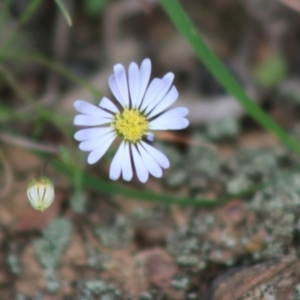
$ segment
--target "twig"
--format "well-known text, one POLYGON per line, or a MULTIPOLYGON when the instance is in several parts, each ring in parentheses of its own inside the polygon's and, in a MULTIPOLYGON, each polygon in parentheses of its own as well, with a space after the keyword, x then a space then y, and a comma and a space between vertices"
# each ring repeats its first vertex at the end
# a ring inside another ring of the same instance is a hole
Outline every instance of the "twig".
POLYGON ((211 150, 216 152, 217 150, 217 148, 213 145, 209 143, 196 141, 193 140, 184 136, 181 136, 177 134, 172 133, 174 132, 162 131, 164 132, 157 133, 156 136, 159 139, 164 141, 168 141, 180 143, 186 145, 202 147, 207 148, 211 150))
POLYGON ((53 145, 46 145, 38 143, 24 137, 18 137, 14 136, 4 133, 0 133, 0 140, 9 144, 32 150, 34 150, 46 153, 53 154, 58 154, 59 152, 58 147, 53 145))

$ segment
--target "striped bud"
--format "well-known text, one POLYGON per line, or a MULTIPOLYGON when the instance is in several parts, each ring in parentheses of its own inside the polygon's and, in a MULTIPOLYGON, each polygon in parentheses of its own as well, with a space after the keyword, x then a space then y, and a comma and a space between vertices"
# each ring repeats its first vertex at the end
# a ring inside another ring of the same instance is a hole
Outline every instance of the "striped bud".
POLYGON ((52 203, 54 199, 55 195, 53 183, 46 177, 44 176, 40 176, 31 180, 28 186, 27 191, 27 196, 30 203, 33 208, 40 211, 45 211, 52 203))

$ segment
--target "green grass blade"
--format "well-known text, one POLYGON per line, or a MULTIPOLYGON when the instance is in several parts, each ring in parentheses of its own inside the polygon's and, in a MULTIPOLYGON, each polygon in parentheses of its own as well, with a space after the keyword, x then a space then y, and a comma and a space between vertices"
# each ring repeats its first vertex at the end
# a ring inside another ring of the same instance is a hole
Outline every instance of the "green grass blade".
MULTIPOLYGON (((10 48, 14 41, 17 37, 18 29, 19 28, 24 25, 31 19, 32 15, 36 12, 43 0, 31 0, 29 4, 26 9, 21 16, 19 20, 19 23, 17 28, 13 30, 5 42, 0 50, 0 64, 5 58, 5 54, 9 53, 10 48)), ((3 2, 2 4, 1 6, 3 6, 3 2)), ((4 8, 0 7, 2 9, 4 8)))
MULTIPOLYGON (((163 204, 175 204, 183 206, 190 206, 207 207, 207 208, 216 206, 224 203, 224 200, 216 200, 184 198, 166 195, 156 194, 151 192, 134 190, 126 187, 123 187, 116 183, 109 181, 102 180, 92 176, 86 173, 82 173, 82 182, 83 187, 89 188, 95 191, 110 195, 121 195, 127 198, 132 198, 140 200, 156 202, 163 204)), ((74 167, 68 166, 57 160, 54 160, 50 162, 56 169, 65 174, 71 179, 74 175, 74 167)))
POLYGON ((55 1, 61 10, 69 26, 72 26, 72 21, 70 16, 65 5, 64 4, 61 0, 55 0, 55 1))
POLYGON ((49 69, 50 69, 64 76, 75 83, 84 87, 89 90, 95 99, 98 99, 102 97, 102 93, 96 87, 91 84, 86 80, 80 77, 73 73, 61 64, 55 62, 48 59, 42 55, 38 53, 31 54, 11 53, 7 53, 5 57, 6 59, 10 59, 24 61, 30 61, 49 69))
MULTIPOLYGON (((121 186, 119 184, 109 181, 99 179, 88 174, 83 171, 81 180, 82 187, 89 188, 92 190, 102 193, 112 195, 120 195, 126 198, 133 198, 142 201, 146 201, 157 202, 163 204, 174 204, 182 206, 191 206, 207 208, 212 208, 224 204, 233 199, 237 199, 242 197, 249 196, 260 190, 281 180, 299 171, 300 165, 297 166, 278 175, 273 178, 255 185, 237 194, 231 194, 221 198, 215 199, 201 199, 178 197, 170 195, 166 195, 158 194, 146 191, 140 191, 121 186)), ((58 160, 54 160, 50 162, 57 170, 63 173, 72 179, 77 167, 65 164, 58 160)))
POLYGON ((44 0, 31 0, 29 4, 25 11, 22 15, 19 21, 20 23, 20 25, 25 25, 31 18, 35 12, 36 12, 40 5, 43 1, 44 0))
POLYGON ((187 40, 203 63, 224 88, 226 89, 228 93, 234 96, 235 98, 253 119, 257 121, 260 125, 274 134, 279 138, 283 144, 292 151, 300 155, 300 145, 287 134, 285 130, 270 117, 254 102, 247 96, 243 89, 228 71, 220 61, 204 42, 195 26, 177 0, 161 0, 159 1, 174 24, 187 40))

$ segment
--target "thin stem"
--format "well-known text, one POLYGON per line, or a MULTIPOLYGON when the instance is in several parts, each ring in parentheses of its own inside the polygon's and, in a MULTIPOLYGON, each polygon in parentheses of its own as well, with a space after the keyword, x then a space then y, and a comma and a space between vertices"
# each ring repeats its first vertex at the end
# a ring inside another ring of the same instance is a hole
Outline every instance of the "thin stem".
POLYGON ((47 158, 44 163, 40 171, 40 176, 44 176, 45 174, 46 168, 49 162, 53 157, 51 157, 51 156, 47 158))

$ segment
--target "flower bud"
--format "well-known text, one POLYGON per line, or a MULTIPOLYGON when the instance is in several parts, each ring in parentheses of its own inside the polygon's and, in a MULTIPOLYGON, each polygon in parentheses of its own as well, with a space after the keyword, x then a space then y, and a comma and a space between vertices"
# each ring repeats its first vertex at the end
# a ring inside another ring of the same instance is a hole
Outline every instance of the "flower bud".
POLYGON ((33 208, 37 210, 44 211, 51 205, 54 199, 55 194, 54 189, 54 187, 52 183, 47 177, 43 176, 39 176, 31 180, 28 186, 27 191, 27 196, 30 203, 33 208))

